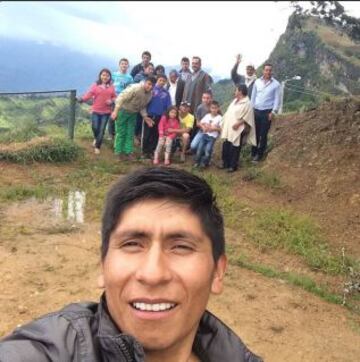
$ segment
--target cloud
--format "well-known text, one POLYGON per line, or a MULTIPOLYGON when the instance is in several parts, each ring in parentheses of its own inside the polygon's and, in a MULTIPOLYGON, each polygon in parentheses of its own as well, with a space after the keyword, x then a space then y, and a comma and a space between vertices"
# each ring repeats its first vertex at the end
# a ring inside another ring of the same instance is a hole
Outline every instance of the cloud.
MULTIPOLYGON (((0 35, 42 41, 47 41, 89 54, 97 54, 114 58, 114 64, 123 56, 129 58, 132 64, 139 62, 141 53, 145 49, 151 51, 155 64, 172 65, 179 64, 181 57, 197 55, 203 59, 203 66, 210 70, 213 76, 229 77, 229 73, 237 53, 243 53, 243 60, 239 71, 244 71, 246 62, 253 62, 257 66, 266 60, 280 36, 285 30, 291 10, 288 2, 253 2, 249 1, 239 2, 221 1, 213 2, 158 2, 48 2, 41 2, 18 2, 0 3, 0 35)), ((353 9, 357 4, 351 4, 353 9)))

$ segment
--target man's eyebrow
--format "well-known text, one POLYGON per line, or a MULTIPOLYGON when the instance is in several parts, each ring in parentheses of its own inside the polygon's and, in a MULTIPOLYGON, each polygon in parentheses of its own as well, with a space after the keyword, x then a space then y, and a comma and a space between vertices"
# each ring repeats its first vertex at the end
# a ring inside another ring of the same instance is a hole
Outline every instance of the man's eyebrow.
MULTIPOLYGON (((164 233, 163 238, 167 240, 180 239, 187 239, 192 241, 201 242, 203 241, 203 239, 195 234, 190 232, 184 231, 172 231, 174 232, 164 233)), ((119 239, 137 238, 139 239, 152 237, 152 233, 150 232, 139 230, 133 230, 129 229, 131 230, 126 230, 120 231, 115 233, 114 236, 119 239)))
POLYGON ((174 231, 176 232, 172 232, 168 233, 165 235, 166 239, 186 239, 197 242, 201 242, 204 240, 200 237, 199 237, 193 233, 185 231, 174 231))
POLYGON ((144 231, 138 230, 133 230, 129 229, 131 230, 126 230, 115 232, 114 235, 115 236, 118 238, 126 239, 129 238, 142 238, 149 237, 150 233, 144 231))

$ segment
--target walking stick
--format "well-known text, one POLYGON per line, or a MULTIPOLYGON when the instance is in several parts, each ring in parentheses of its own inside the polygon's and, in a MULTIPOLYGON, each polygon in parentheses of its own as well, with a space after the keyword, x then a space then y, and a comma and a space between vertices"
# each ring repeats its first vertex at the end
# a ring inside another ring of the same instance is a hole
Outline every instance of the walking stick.
POLYGON ((142 117, 142 123, 141 138, 141 143, 140 141, 141 145, 141 155, 143 152, 143 145, 144 129, 144 120, 142 117))

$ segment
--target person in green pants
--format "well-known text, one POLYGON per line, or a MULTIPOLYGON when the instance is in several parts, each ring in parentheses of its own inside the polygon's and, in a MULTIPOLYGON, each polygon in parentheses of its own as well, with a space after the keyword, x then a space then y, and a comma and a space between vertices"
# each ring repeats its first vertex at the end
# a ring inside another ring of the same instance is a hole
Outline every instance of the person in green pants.
POLYGON ((115 122, 115 137, 114 146, 115 154, 119 156, 123 160, 125 155, 129 160, 133 160, 133 142, 136 118, 136 115, 139 111, 145 121, 151 128, 153 125, 153 120, 148 115, 146 109, 147 104, 149 103, 152 97, 152 89, 157 80, 153 77, 149 76, 143 83, 130 85, 116 98, 114 111, 112 112, 111 117, 115 122))

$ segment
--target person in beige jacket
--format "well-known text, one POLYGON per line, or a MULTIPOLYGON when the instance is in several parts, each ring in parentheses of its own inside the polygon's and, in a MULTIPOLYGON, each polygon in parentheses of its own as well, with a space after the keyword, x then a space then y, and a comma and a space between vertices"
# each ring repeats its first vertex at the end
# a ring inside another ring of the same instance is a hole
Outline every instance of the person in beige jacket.
POLYGON ((222 147, 222 164, 220 168, 225 169, 229 172, 233 172, 237 170, 239 162, 241 147, 243 144, 248 143, 252 145, 256 145, 256 139, 254 117, 254 112, 249 98, 247 95, 248 90, 245 84, 241 84, 236 87, 235 98, 231 103, 223 117, 221 128, 222 128, 221 137, 224 141, 222 147))

